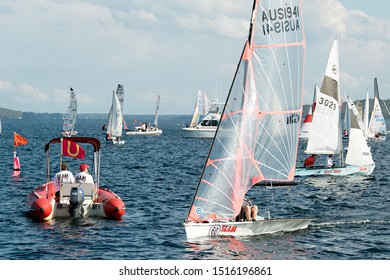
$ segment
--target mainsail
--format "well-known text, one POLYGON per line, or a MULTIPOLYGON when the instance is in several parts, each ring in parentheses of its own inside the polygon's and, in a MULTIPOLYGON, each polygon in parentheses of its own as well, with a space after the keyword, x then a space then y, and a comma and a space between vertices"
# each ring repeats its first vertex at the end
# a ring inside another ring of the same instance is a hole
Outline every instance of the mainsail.
POLYGON ((155 128, 158 128, 158 116, 160 101, 160 95, 158 95, 156 104, 155 115, 154 124, 155 128))
POLYGON ((361 117, 353 101, 347 96, 349 108, 352 110, 350 131, 348 147, 348 152, 345 160, 345 164, 350 165, 362 166, 367 165, 374 165, 374 163, 370 149, 367 144, 365 137, 364 132, 362 128, 363 124, 361 117))
MULTIPOLYGON (((118 84, 116 92, 117 97, 120 105, 122 118, 122 125, 123 129, 127 129, 127 125, 123 116, 124 97, 124 89, 123 85, 119 84, 118 84)), ((112 103, 111 106, 108 115, 107 113, 107 118, 105 123, 102 128, 103 130, 107 130, 108 126, 110 126, 111 119, 113 107, 112 109, 112 103)), ((108 132, 105 133, 108 134, 108 132)))
POLYGON ((375 134, 387 134, 385 121, 381 108, 381 107, 378 99, 376 95, 374 98, 374 104, 373 106, 371 118, 368 126, 368 130, 367 135, 373 138, 375 134))
MULTIPOLYGON (((374 103, 371 117, 368 130, 368 136, 375 137, 375 133, 376 134, 382 135, 387 134, 387 130, 385 121, 383 113, 380 104, 380 99, 377 78, 374 78, 374 103)), ((385 102, 383 102, 385 106, 385 107, 387 111, 387 106, 385 102)))
POLYGON ((110 111, 109 122, 107 130, 107 134, 110 134, 112 138, 113 137, 121 137, 122 135, 123 124, 122 121, 122 116, 120 103, 117 95, 114 91, 113 93, 112 100, 112 106, 110 111))
POLYGON ((248 38, 246 42, 225 104, 220 123, 216 133, 191 206, 186 221, 204 221, 210 219, 222 221, 232 220, 238 215, 245 195, 252 186, 265 181, 282 182, 293 181, 297 155, 303 94, 303 71, 305 40, 304 41, 301 0, 265 1, 255 0, 254 2, 248 38))
POLYGON ((340 104, 339 66, 338 43, 337 37, 334 41, 327 63, 325 74, 320 90, 316 96, 316 107, 312 122, 312 129, 310 130, 308 144, 305 153, 312 154, 340 154, 342 147, 341 149, 340 104))
POLYGON ((119 84, 118 84, 116 92, 116 94, 118 98, 120 104, 121 112, 122 117, 123 129, 127 129, 127 125, 123 116, 124 96, 124 89, 123 85, 119 84))
POLYGON ((67 112, 63 118, 64 119, 63 128, 63 132, 70 134, 68 135, 70 136, 75 134, 74 130, 76 125, 77 115, 77 102, 76 95, 73 89, 71 87, 70 90, 70 104, 67 110, 67 112))
POLYGON ((199 122, 200 115, 201 113, 201 109, 203 106, 203 93, 199 90, 198 89, 197 99, 195 105, 192 119, 190 124, 189 127, 196 127, 196 126, 199 122))

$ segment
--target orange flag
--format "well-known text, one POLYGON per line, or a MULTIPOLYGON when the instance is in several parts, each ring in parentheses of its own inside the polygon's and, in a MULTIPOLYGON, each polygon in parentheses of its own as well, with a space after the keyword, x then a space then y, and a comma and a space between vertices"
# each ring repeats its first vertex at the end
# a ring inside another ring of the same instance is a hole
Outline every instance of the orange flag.
POLYGON ((85 155, 85 151, 83 150, 81 146, 74 142, 70 141, 66 139, 62 139, 62 149, 61 147, 62 154, 63 156, 67 156, 77 158, 84 159, 85 155))
POLYGON ((15 132, 14 133, 14 147, 21 145, 26 145, 28 142, 29 141, 25 138, 19 135, 15 132))

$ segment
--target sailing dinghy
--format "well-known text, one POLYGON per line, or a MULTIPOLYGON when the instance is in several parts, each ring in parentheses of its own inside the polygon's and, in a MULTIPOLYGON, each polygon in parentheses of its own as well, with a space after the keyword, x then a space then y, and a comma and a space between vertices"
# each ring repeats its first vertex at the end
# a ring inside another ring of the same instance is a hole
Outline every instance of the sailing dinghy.
POLYGON ((70 90, 70 104, 66 113, 63 118, 64 122, 63 123, 63 128, 62 132, 63 136, 68 137, 69 137, 73 136, 77 134, 77 131, 74 130, 76 125, 77 115, 77 102, 76 95, 73 89, 71 87, 70 90))
POLYGON ((59 218, 102 217, 115 220, 121 219, 125 212, 125 205, 118 195, 106 188, 100 187, 100 142, 97 138, 81 137, 72 137, 71 140, 64 138, 56 138, 52 139, 45 145, 46 161, 46 174, 47 182, 33 189, 28 195, 26 203, 28 208, 28 212, 31 217, 39 221, 45 221, 59 218), (84 160, 85 151, 79 143, 93 146, 93 152, 93 183, 61 183, 59 192, 56 193, 56 188, 52 180, 50 150, 53 150, 52 145, 61 144, 60 163, 61 166, 63 155, 84 160))
POLYGON ((123 144, 126 142, 123 140, 121 140, 123 129, 123 120, 122 111, 118 97, 118 96, 113 90, 112 100, 112 104, 108 118, 107 135, 107 140, 111 140, 114 144, 123 144))
MULTIPOLYGON (((339 73, 338 39, 335 38, 329 57, 323 82, 320 90, 316 95, 316 109, 313 115, 312 126, 306 148, 305 153, 319 155, 339 155, 339 164, 332 167, 326 167, 323 163, 322 166, 306 167, 300 167, 296 169, 295 176, 308 176, 329 175, 342 176, 356 174, 367 175, 371 174, 375 166, 372 160, 372 156, 366 140, 363 135, 364 125, 359 126, 359 132, 351 126, 348 144, 347 160, 344 160, 344 153, 341 129, 342 124, 341 119, 339 73), (351 147, 361 146, 361 149, 355 149, 351 147), (361 153, 362 149, 364 149, 364 153, 361 153)), ((351 122, 356 122, 357 117, 361 119, 355 106, 357 115, 351 116, 351 122)))
POLYGON ((382 111, 380 104, 379 90, 378 87, 377 80, 375 77, 374 82, 374 102, 370 120, 367 130, 367 137, 369 140, 380 141, 385 141, 387 132, 385 120, 382 111))
MULTIPOLYGON (((121 110, 122 118, 122 125, 124 130, 127 130, 127 126, 126 122, 124 118, 123 110, 124 106, 124 87, 122 84, 118 84, 116 92, 117 98, 118 98, 121 110)), ((102 129, 105 133, 106 135, 107 131, 109 120, 112 113, 112 106, 111 104, 110 110, 107 116, 106 122, 103 124, 102 129)))
POLYGON ((188 239, 219 235, 237 236, 267 234, 278 232, 288 232, 306 229, 313 219, 309 218, 259 218, 255 221, 235 222, 236 218, 239 214, 246 194, 252 186, 259 184, 289 184, 293 182, 299 137, 300 119, 302 112, 303 86, 303 69, 305 41, 303 31, 302 9, 301 0, 268 1, 254 0, 249 35, 244 47, 222 114, 221 120, 212 143, 200 180, 187 216, 184 222, 184 228, 188 239), (284 11, 278 17, 270 16, 278 11, 284 11))
MULTIPOLYGON (((134 130, 128 130, 126 131, 126 135, 131 136, 158 136, 162 134, 162 130, 158 128, 158 119, 160 100, 160 95, 157 95, 157 100, 155 112, 155 116, 153 125, 147 124, 146 122, 142 123, 138 126, 134 126, 134 130)), ((136 120, 134 123, 137 124, 136 120)))

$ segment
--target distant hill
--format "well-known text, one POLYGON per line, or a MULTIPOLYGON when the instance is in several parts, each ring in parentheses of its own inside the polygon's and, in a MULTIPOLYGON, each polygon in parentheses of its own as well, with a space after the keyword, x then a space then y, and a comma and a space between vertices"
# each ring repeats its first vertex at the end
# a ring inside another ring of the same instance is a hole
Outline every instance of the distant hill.
POLYGON ((23 113, 20 111, 16 111, 0 107, 0 117, 3 118, 10 118, 17 119, 22 118, 23 113))

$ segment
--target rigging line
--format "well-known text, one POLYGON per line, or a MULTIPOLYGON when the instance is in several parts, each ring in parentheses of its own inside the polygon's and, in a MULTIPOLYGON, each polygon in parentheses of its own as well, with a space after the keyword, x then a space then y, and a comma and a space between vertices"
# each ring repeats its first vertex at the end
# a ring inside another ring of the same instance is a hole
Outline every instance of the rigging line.
POLYGON ((384 105, 389 116, 390 116, 390 113, 385 101, 385 100, 382 99, 382 101, 384 105))
MULTIPOLYGON (((217 170, 218 174, 222 174, 222 175, 228 183, 231 190, 233 190, 233 193, 237 195, 238 197, 238 195, 235 190, 233 185, 232 184, 232 176, 230 179, 226 177, 225 173, 225 172, 222 172, 217 165, 213 164, 211 165, 217 170)), ((230 201, 231 201, 234 206, 234 202, 228 194, 222 191, 215 185, 207 181, 202 178, 202 180, 201 181, 207 185, 208 185, 215 188, 216 189, 222 194, 230 201)), ((208 188, 204 188, 204 192, 206 192, 208 188)), ((203 192, 198 195, 201 196, 202 196, 203 192)), ((221 167, 225 167, 224 163, 221 167)), ((230 172, 226 172, 228 175, 229 173, 230 172)), ((229 171, 228 169, 227 171, 229 171)))
MULTIPOLYGON (((284 111, 280 109, 283 107, 279 104, 279 99, 277 95, 276 96, 276 91, 269 77, 262 64, 261 63, 259 56, 254 52, 253 51, 255 59, 265 76, 271 89, 274 96, 274 101, 275 99, 278 103, 278 104, 279 111, 284 111)), ((286 129, 287 129, 284 125, 284 134, 280 131, 279 126, 276 126, 279 135, 288 135, 286 129)), ((281 137, 285 150, 290 150, 286 148, 289 145, 285 142, 283 137, 281 137)), ((261 94, 259 92, 259 98, 263 104, 267 104, 263 99, 261 94)), ((278 123, 279 120, 275 119, 275 117, 273 116, 271 117, 274 123, 278 123)), ((269 111, 273 111, 268 107, 270 106, 266 105, 265 108, 269 111)), ((285 91, 282 82, 282 89, 285 97, 285 91)), ((272 50, 273 57, 274 55, 274 60, 276 61, 275 55, 273 51, 272 50)), ((279 67, 278 70, 280 79, 281 78, 280 71, 279 67)))
MULTIPOLYGON (((204 202, 219 206, 221 208, 228 210, 228 211, 233 213, 234 215, 234 213, 233 209, 226 207, 226 206, 213 201, 207 200, 209 199, 205 199, 201 197, 199 197, 197 195, 196 199, 204 202)), ((210 211, 208 212, 205 211, 205 213, 213 213, 216 211, 210 212, 210 211)))
MULTIPOLYGON (((257 142, 258 146, 259 146, 262 148, 271 156, 282 166, 288 166, 289 164, 290 163, 286 160, 285 164, 281 163, 279 159, 275 157, 273 153, 264 146, 258 141, 257 142)), ((264 130, 271 139, 271 140, 277 149, 283 156, 283 158, 285 158, 284 154, 277 143, 275 141, 273 137, 270 136, 272 136, 269 132, 260 121, 260 124, 264 130)), ((283 145, 285 149, 285 150, 289 151, 288 150, 286 145, 283 145)), ((288 167, 287 169, 286 167, 286 171, 289 171, 288 167)))

